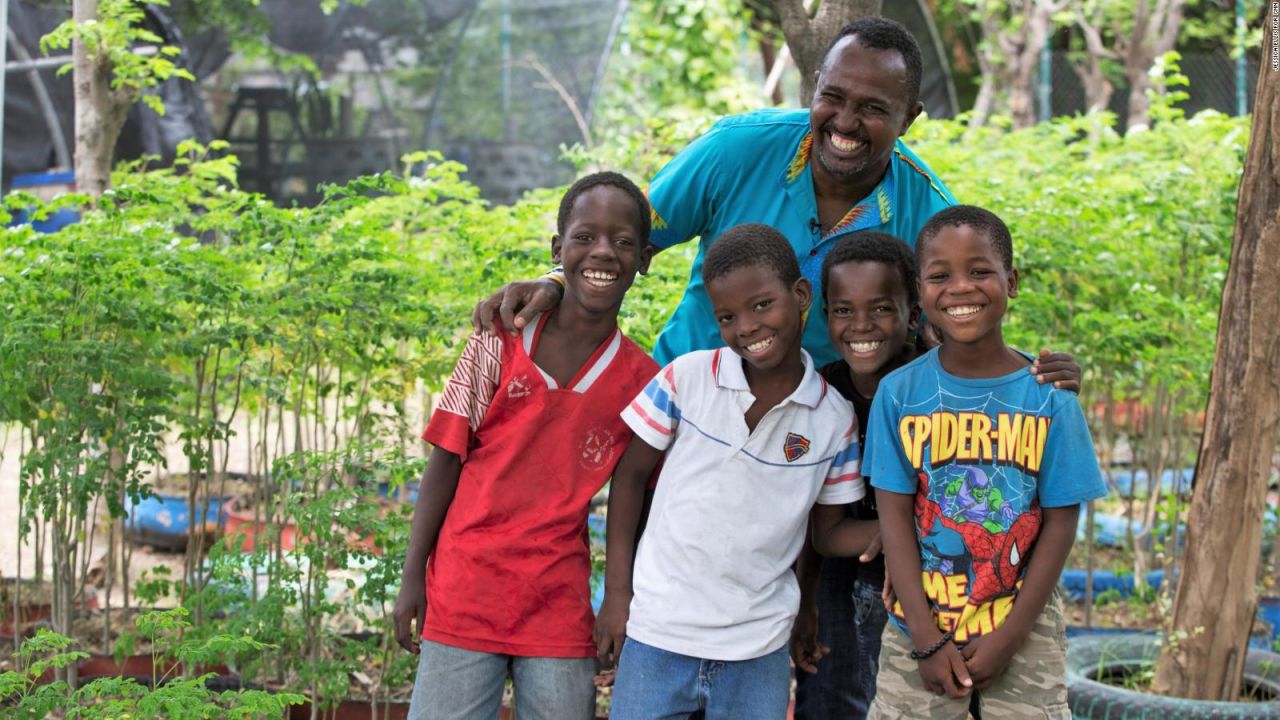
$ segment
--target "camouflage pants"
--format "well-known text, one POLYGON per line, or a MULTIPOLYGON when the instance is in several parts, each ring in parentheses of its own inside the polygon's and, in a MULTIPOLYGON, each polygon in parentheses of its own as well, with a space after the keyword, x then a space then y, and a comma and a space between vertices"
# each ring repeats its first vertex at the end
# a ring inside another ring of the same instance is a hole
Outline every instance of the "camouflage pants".
MULTIPOLYGON (((1055 591, 1024 644, 1014 656, 1003 674, 977 695, 983 720, 1047 718, 1051 720, 1070 720, 1065 682, 1065 627, 1061 596, 1055 591)), ((872 720, 926 719, 933 720, 962 720, 968 717, 970 697, 956 699, 932 694, 924 689, 917 662, 908 657, 912 645, 900 629, 891 621, 884 630, 875 701, 868 717, 872 720)))

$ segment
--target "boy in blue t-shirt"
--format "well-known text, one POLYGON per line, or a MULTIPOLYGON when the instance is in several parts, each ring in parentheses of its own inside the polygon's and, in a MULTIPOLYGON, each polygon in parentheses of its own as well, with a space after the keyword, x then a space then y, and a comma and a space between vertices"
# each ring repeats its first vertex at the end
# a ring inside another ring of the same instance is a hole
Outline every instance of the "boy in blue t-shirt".
POLYGON ((1031 360, 1004 344, 1001 326, 1008 299, 1017 296, 1017 278, 1008 228, 993 213, 970 206, 957 206, 938 213, 925 225, 916 242, 923 310, 942 333, 943 344, 882 380, 871 408, 864 468, 876 493, 888 573, 897 596, 891 615, 898 628, 885 629, 877 693, 870 717, 966 718, 972 702, 984 717, 1070 717, 1066 702, 1063 613, 1056 586, 1075 534, 1080 504, 1106 494, 1090 436, 1075 395, 1040 383, 1026 370, 1031 360))

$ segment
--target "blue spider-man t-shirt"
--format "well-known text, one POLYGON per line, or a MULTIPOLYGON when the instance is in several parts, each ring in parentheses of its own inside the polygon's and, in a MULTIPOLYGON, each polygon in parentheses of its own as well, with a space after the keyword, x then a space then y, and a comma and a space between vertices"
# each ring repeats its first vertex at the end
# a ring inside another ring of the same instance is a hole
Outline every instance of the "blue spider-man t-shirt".
MULTIPOLYGON (((1041 507, 1066 507, 1106 495, 1088 427, 1075 394, 1038 383, 1026 369, 1000 377, 975 379, 957 377, 943 370, 935 349, 887 376, 879 385, 870 413, 862 470, 875 488, 914 496, 924 589, 940 628, 960 643, 998 628, 1009 614, 1041 525, 1041 507)), ((894 606, 893 619, 904 632, 907 628, 900 606, 894 606)))

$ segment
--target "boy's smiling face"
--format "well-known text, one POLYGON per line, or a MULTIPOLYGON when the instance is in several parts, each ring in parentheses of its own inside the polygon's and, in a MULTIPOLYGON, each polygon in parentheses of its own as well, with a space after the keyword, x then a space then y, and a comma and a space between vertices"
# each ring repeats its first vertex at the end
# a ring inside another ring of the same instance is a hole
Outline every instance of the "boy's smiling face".
POLYGON ((872 261, 852 261, 834 265, 829 271, 825 288, 827 318, 830 341, 857 375, 878 376, 884 373, 893 359, 899 356, 919 315, 919 308, 911 306, 901 273, 893 265, 872 261))
POLYGON ((930 321, 940 329, 946 346, 954 343, 972 345, 994 342, 1003 345, 1001 322, 1007 308, 1007 300, 1017 296, 1017 270, 1006 267, 999 253, 989 238, 967 225, 944 226, 928 243, 921 257, 920 288, 923 308, 930 321))
POLYGON ((563 234, 554 236, 552 243, 553 258, 564 266, 566 286, 565 298, 574 300, 588 310, 602 312, 616 310, 638 272, 645 273, 654 250, 643 239, 637 223, 639 210, 630 195, 621 189, 610 185, 599 185, 579 195, 575 200, 563 234))
POLYGON ((722 339, 729 348, 742 357, 753 367, 762 370, 778 369, 790 361, 798 361, 800 353, 801 316, 812 300, 809 281, 801 278, 789 286, 767 265, 757 264, 738 268, 707 282, 706 289, 711 301, 722 339))

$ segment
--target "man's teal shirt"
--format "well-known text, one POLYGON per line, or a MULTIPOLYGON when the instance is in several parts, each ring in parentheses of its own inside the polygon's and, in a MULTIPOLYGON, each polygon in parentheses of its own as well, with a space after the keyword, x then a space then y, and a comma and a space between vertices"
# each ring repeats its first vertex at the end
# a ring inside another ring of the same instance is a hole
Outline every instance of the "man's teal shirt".
POLYGON ((946 187, 899 139, 887 172, 875 189, 825 234, 819 228, 809 155, 811 146, 808 110, 769 109, 724 118, 686 148, 654 177, 648 192, 654 215, 652 243, 663 250, 697 237, 701 238, 685 294, 656 341, 653 356, 662 366, 688 351, 717 348, 723 345, 701 277, 703 257, 711 242, 728 228, 745 223, 764 223, 777 229, 793 244, 803 275, 813 283, 815 299, 803 337, 803 346, 820 366, 839 358, 830 344, 821 299, 820 275, 824 257, 838 238, 858 230, 876 230, 895 235, 911 245, 927 220, 936 212, 957 202, 946 187))

